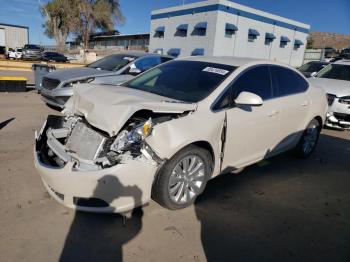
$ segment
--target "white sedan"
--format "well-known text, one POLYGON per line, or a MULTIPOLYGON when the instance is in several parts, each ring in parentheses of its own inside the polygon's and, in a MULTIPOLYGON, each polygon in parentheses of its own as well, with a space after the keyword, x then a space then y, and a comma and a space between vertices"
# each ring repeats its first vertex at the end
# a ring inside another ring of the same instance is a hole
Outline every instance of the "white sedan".
POLYGON ((308 79, 311 84, 319 86, 323 88, 327 94, 329 107, 328 113, 327 115, 326 126, 339 129, 344 129, 350 130, 350 60, 341 60, 329 65, 317 73, 315 77, 308 79))
POLYGON ((301 73, 287 65, 269 61, 259 61, 227 57, 190 57, 173 60, 148 71, 120 86, 110 86, 82 84, 68 102, 64 111, 65 117, 50 116, 40 132, 36 134, 35 165, 48 192, 60 203, 75 209, 94 212, 125 212, 150 201, 151 197, 166 208, 177 209, 191 205, 206 186, 207 181, 225 172, 234 172, 259 161, 292 149, 299 157, 308 157, 315 149, 327 110, 327 99, 324 91, 309 84, 301 73))

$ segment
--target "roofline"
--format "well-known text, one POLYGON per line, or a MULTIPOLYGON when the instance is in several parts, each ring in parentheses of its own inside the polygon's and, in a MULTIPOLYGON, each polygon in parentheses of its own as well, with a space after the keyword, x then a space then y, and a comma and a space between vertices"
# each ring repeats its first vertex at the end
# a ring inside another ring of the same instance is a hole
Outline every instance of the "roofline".
POLYGON ((197 13, 201 13, 214 11, 219 12, 219 11, 227 13, 234 14, 248 18, 254 20, 287 28, 296 30, 305 33, 309 33, 310 29, 310 25, 306 24, 280 16, 260 10, 256 9, 243 5, 238 4, 229 0, 211 0, 207 1, 203 1, 184 5, 161 9, 151 11, 151 20, 166 18, 185 15, 197 13))
POLYGON ((137 34, 126 34, 110 35, 104 35, 92 36, 92 38, 96 38, 103 37, 101 38, 116 37, 131 36, 146 36, 151 34, 149 33, 141 33, 137 34))
POLYGON ((12 24, 0 23, 0 26, 5 26, 14 27, 21 28, 29 30, 29 27, 25 26, 18 25, 12 24))

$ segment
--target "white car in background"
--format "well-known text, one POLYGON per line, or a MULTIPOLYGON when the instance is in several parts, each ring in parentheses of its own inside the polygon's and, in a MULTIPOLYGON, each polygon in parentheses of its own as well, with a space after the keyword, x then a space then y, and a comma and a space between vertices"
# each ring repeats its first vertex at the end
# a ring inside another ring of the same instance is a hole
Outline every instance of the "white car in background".
POLYGON ((341 60, 331 64, 330 64, 319 72, 315 77, 308 79, 311 84, 319 86, 323 88, 327 94, 328 99, 329 109, 327 115, 327 119, 325 125, 329 127, 340 129, 350 129, 350 60, 341 60))
POLYGON ((7 58, 10 59, 16 59, 14 60, 21 59, 22 57, 22 49, 20 48, 12 49, 11 47, 8 52, 7 58))
POLYGON ((63 112, 66 116, 50 116, 40 132, 36 134, 35 165, 48 192, 59 202, 66 206, 80 210, 95 212, 125 212, 150 201, 151 197, 165 207, 171 209, 178 209, 190 206, 203 191, 208 180, 222 173, 233 172, 259 161, 292 149, 301 157, 308 157, 315 149, 327 110, 326 94, 322 89, 311 86, 302 74, 288 65, 267 61, 228 57, 203 57, 179 58, 154 68, 119 86, 111 86, 92 84, 80 84, 63 112))

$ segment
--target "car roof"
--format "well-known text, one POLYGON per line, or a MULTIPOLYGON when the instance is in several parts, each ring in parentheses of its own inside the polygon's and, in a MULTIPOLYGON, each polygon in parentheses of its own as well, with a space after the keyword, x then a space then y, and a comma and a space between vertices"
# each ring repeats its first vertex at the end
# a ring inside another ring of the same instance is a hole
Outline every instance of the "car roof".
POLYGON ((341 59, 343 60, 339 60, 333 63, 334 64, 335 64, 350 65, 350 60, 348 59, 341 59))
POLYGON ((167 55, 163 55, 154 53, 150 53, 139 51, 123 51, 123 52, 112 54, 114 55, 118 55, 133 56, 139 58, 146 56, 157 56, 161 57, 174 58, 174 57, 167 55))
MULTIPOLYGON (((282 64, 280 63, 274 62, 270 60, 257 59, 251 58, 238 57, 226 56, 190 56, 192 57, 187 57, 179 58, 176 60, 192 61, 205 62, 221 64, 235 66, 237 67, 245 65, 251 63, 255 62, 260 63, 265 62, 269 64, 282 64)), ((286 63, 285 66, 289 66, 286 63)))
POLYGON ((319 64, 328 64, 331 62, 325 61, 312 61, 308 62, 308 65, 310 63, 319 64))

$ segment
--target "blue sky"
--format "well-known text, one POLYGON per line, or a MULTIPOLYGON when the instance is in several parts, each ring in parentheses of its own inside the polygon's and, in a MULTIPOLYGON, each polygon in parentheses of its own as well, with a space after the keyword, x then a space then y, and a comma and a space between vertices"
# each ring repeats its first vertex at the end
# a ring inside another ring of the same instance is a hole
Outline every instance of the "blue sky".
MULTIPOLYGON (((235 0, 235 2, 302 22, 306 23, 311 25, 311 31, 332 32, 346 34, 350 34, 350 0, 334 0, 330 1, 322 0, 235 0)), ((32 43, 45 44, 54 44, 54 41, 44 36, 42 27, 43 19, 39 11, 39 3, 45 2, 45 0, 0 0, 0 23, 16 24, 30 27, 30 40, 32 43)), ((151 10, 182 4, 183 0, 121 0, 121 4, 123 13, 126 18, 126 23, 122 26, 117 26, 117 29, 123 33, 133 33, 148 32, 150 23, 150 14, 151 10)), ((200 0, 185 0, 186 3, 198 2, 200 0)))

